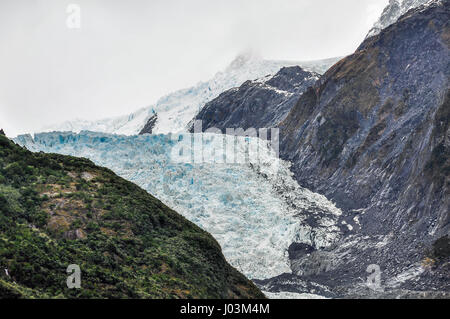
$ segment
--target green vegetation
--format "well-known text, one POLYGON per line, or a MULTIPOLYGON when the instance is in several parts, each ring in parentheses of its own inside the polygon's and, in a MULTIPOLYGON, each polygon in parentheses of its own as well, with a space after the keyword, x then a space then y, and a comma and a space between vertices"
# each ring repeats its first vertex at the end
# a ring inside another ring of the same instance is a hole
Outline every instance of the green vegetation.
POLYGON ((216 241, 207 233, 188 221, 137 186, 117 176, 108 169, 97 167, 89 160, 53 154, 32 153, 16 145, 0 134, 0 298, 263 298, 262 293, 247 279, 226 262, 216 241), (81 289, 68 289, 66 285, 67 274, 66 269, 71 264, 78 264, 81 269, 81 289))

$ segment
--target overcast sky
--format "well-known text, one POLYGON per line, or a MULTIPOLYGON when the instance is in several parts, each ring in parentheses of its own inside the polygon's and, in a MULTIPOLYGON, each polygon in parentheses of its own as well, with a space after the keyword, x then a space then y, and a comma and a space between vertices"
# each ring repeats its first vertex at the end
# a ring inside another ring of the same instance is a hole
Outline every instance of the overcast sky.
POLYGON ((153 103, 160 97, 175 90, 193 85, 199 81, 208 79, 228 65, 239 52, 254 50, 264 58, 300 61, 347 55, 355 50, 389 1, 386 0, 139 0, 0 0, 0 127, 4 128, 9 136, 38 129, 47 124, 78 118, 96 119, 125 114, 153 103), (81 10, 81 29, 67 28, 67 6, 76 3, 81 10))

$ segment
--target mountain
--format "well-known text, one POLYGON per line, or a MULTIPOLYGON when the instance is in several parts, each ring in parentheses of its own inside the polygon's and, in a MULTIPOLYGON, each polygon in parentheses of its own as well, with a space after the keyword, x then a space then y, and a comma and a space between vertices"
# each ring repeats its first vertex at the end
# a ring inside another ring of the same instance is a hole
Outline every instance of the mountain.
POLYGON ((301 244, 291 246, 288 251, 291 271, 266 280, 254 280, 262 290, 270 292, 308 293, 314 291, 325 297, 356 297, 367 296, 390 297, 424 297, 447 296, 450 289, 449 193, 450 154, 449 125, 449 73, 450 9, 448 0, 431 2, 409 11, 389 27, 364 41, 355 53, 338 62, 300 96, 286 114, 279 107, 282 94, 272 94, 277 89, 260 81, 247 82, 239 88, 227 91, 211 102, 196 117, 203 120, 203 129, 211 127, 223 128, 236 125, 262 127, 269 125, 280 128, 280 156, 290 163, 295 178, 301 186, 326 196, 342 210, 337 224, 342 226, 340 240, 334 245, 322 248, 301 244), (367 269, 376 265, 382 272, 382 292, 369 289, 361 278, 368 278, 367 269), (273 125, 279 117, 282 122, 273 125))
MULTIPOLYGON (((227 128, 242 128, 246 130, 249 128, 270 128, 274 127, 285 118, 300 96, 307 88, 311 86, 319 79, 320 75, 314 72, 305 71, 298 66, 282 68, 276 75, 267 77, 253 81, 247 81, 239 87, 226 91, 210 102, 205 105, 195 118, 195 120, 201 120, 203 130, 214 127, 219 129, 224 133, 227 128)), ((192 125, 189 131, 193 132, 194 129, 192 125)))
POLYGON ((337 224, 341 212, 326 198, 301 187, 293 179, 288 164, 280 160, 273 151, 256 138, 238 137, 235 142, 234 137, 211 134, 196 134, 195 139, 203 139, 201 153, 205 161, 193 162, 189 158, 180 160, 176 157, 181 151, 186 152, 191 146, 192 134, 170 135, 122 136, 91 132, 71 133, 55 133, 36 134, 33 139, 30 135, 18 137, 15 141, 36 152, 59 153, 87 157, 99 165, 109 168, 122 177, 140 186, 191 221, 213 235, 218 241, 228 262, 251 279, 267 279, 290 271, 288 253, 289 249, 293 250, 300 244, 306 244, 318 249, 331 246, 341 237, 344 226, 337 224), (236 161, 220 163, 217 155, 225 143, 236 146, 231 154, 235 156, 236 161), (257 156, 248 153, 247 149, 253 150, 260 145, 257 156), (250 161, 237 162, 238 157, 244 159, 247 154, 250 161))
POLYGON ((319 264, 328 264, 327 271, 318 268, 319 279, 350 293, 354 288, 349 283, 359 277, 367 278, 366 268, 372 263, 381 266, 386 289, 435 290, 449 291, 449 255, 437 257, 432 247, 440 240, 449 248, 450 215, 449 176, 450 171, 449 90, 450 61, 449 56, 450 32, 450 1, 435 1, 409 11, 394 24, 364 42, 353 55, 346 57, 335 65, 312 87, 305 92, 280 126, 281 134, 280 150, 282 158, 293 162, 292 169, 299 184, 332 199, 343 212, 344 221, 354 221, 352 230, 335 250, 314 253, 307 258, 292 261, 294 270, 298 274, 319 264))
MULTIPOLYGON (((320 79, 310 78, 312 83, 303 85, 305 70, 288 66, 272 76, 246 82, 239 87, 226 89, 226 84, 202 102, 211 101, 197 116, 211 126, 223 128, 232 125, 271 125, 280 128, 280 160, 265 142, 252 137, 235 137, 213 134, 179 134, 129 136, 90 132, 70 133, 57 132, 20 136, 14 140, 31 150, 84 156, 139 185, 196 224, 213 234, 222 246, 225 258, 271 296, 295 296, 307 294, 341 298, 372 297, 449 297, 450 285, 450 196, 449 192, 450 178, 449 84, 450 0, 436 1, 409 10, 387 27, 367 38, 355 52, 332 66, 320 79), (223 162, 224 145, 231 145, 237 158, 250 158, 250 162, 223 162)), ((145 121, 135 128, 143 133, 159 131, 158 127, 171 117, 178 121, 167 129, 183 131, 202 105, 194 113, 193 108, 167 102, 166 114, 155 109, 143 111, 145 121)), ((241 72, 250 61, 239 57, 225 73, 241 72)), ((199 101, 197 92, 192 92, 193 101, 199 101)), ((191 93, 180 93, 183 99, 191 93)), ((386 10, 385 16, 395 17, 386 10)))
POLYGON ((407 12, 407 11, 430 2, 430 0, 389 0, 389 3, 383 11, 381 16, 375 23, 373 27, 369 32, 366 38, 379 34, 382 30, 395 23, 401 16, 407 12))
POLYGON ((263 294, 248 280, 225 261, 219 245, 210 235, 182 217, 136 185, 117 176, 109 170, 96 166, 89 160, 53 154, 33 153, 16 145, 0 133, 0 298, 264 298, 263 294), (67 274, 66 270, 70 264, 80 265, 82 289, 68 289, 66 285, 67 274))
POLYGON ((201 82, 192 87, 174 92, 160 99, 156 104, 141 109, 128 115, 94 121, 90 120, 75 120, 56 125, 51 125, 43 128, 40 132, 61 131, 69 131, 78 132, 85 130, 118 134, 132 135, 148 133, 159 134, 186 132, 188 128, 188 124, 207 102, 213 99, 226 90, 239 86, 246 81, 264 77, 270 74, 274 74, 286 66, 301 65, 305 68, 314 72, 323 73, 338 60, 338 58, 301 62, 264 60, 252 54, 241 54, 223 71, 218 73, 211 79, 205 82, 201 82))

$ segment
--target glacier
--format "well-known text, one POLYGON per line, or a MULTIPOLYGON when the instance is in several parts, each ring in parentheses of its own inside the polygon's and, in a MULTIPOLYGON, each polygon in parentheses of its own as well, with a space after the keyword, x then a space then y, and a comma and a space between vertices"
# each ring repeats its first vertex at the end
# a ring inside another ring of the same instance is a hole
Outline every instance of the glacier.
POLYGON ((217 134, 170 134, 129 136, 83 131, 79 133, 69 132, 52 132, 18 136, 13 141, 35 152, 41 151, 88 158, 98 165, 107 167, 120 176, 140 186, 191 221, 212 234, 220 244, 228 262, 251 279, 266 279, 285 273, 291 273, 288 249, 292 243, 305 243, 319 249, 333 245, 342 236, 337 222, 342 212, 324 197, 299 186, 292 176, 289 163, 280 160, 268 142, 255 137, 239 137, 217 134), (202 161, 182 160, 176 156, 193 138, 202 141, 191 149, 202 152, 202 161), (234 146, 233 153, 247 159, 244 163, 218 162, 218 151, 225 144, 234 146))
POLYGON ((47 125, 36 132, 65 131, 80 132, 84 130, 125 135, 136 135, 140 133, 149 119, 157 113, 158 118, 152 132, 154 134, 161 134, 187 132, 189 123, 206 103, 217 97, 222 93, 232 88, 237 87, 248 80, 253 80, 277 73, 283 67, 299 65, 306 70, 312 71, 322 74, 341 58, 333 58, 315 61, 298 62, 288 61, 278 61, 266 60, 252 53, 240 54, 224 71, 219 72, 211 79, 188 88, 176 91, 161 98, 154 104, 140 109, 127 115, 97 120, 96 121, 79 119, 52 125, 47 125))

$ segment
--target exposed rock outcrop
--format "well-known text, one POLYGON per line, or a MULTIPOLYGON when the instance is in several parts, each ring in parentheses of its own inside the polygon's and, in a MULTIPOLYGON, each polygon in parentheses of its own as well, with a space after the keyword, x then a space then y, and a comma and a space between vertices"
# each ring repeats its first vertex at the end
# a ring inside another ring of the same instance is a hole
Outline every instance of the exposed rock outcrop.
POLYGON ((316 279, 341 288, 359 277, 367 278, 366 267, 370 264, 378 264, 391 288, 406 287, 419 290, 436 289, 449 290, 449 271, 448 260, 427 270, 422 263, 434 241, 450 231, 449 197, 450 173, 449 89, 450 61, 449 55, 450 33, 450 1, 436 1, 430 4, 410 11, 397 22, 377 35, 366 40, 355 53, 336 64, 311 88, 303 95, 281 125, 281 155, 292 162, 295 175, 300 184, 325 195, 344 210, 343 222, 350 226, 346 241, 329 253, 315 252, 311 254, 331 266, 316 279))
MULTIPOLYGON (((219 129, 225 133, 226 128, 241 128, 245 130, 249 128, 268 128, 275 127, 278 123, 284 119, 301 95, 307 88, 315 83, 319 77, 319 74, 306 71, 298 66, 282 68, 275 76, 253 81, 247 81, 238 88, 231 89, 223 93, 218 97, 205 105, 194 120, 202 120, 202 127, 204 131, 210 128, 214 127, 219 129)), ((189 131, 193 132, 192 125, 189 131)))
POLYGON ((153 129, 156 123, 158 118, 157 114, 155 114, 149 118, 146 123, 142 129, 139 133, 139 135, 148 134, 152 134, 153 129))

